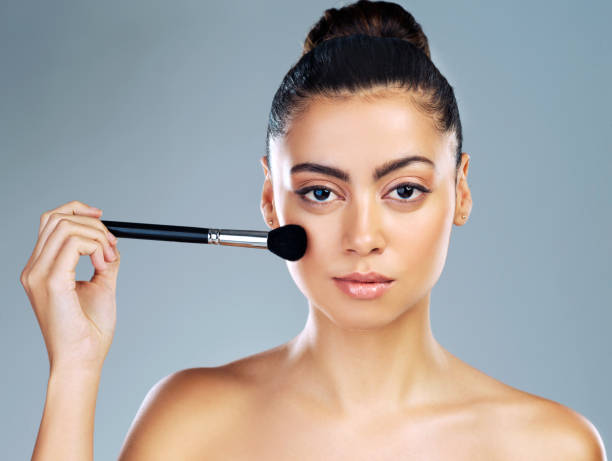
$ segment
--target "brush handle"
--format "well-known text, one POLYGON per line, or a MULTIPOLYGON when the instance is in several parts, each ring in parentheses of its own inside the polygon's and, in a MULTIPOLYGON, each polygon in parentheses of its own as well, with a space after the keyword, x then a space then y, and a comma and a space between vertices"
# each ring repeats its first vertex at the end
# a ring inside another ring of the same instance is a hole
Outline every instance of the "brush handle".
POLYGON ((122 237, 140 239, 186 242, 197 243, 208 243, 209 228, 205 228, 185 226, 154 224, 105 220, 101 220, 102 222, 115 237, 122 237))
POLYGON ((213 244, 249 247, 267 249, 267 231, 224 229, 217 229, 198 227, 156 224, 101 220, 101 221, 115 237, 155 240, 185 242, 192 243, 213 244))

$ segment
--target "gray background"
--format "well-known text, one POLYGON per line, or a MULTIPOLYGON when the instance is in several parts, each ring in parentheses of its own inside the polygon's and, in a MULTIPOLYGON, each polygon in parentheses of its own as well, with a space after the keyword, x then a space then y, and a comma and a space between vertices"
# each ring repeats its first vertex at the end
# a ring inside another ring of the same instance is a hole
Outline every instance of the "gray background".
MULTIPOLYGON (((266 122, 272 98, 285 72, 298 59, 305 34, 327 7, 345 5, 337 1, 198 2, 194 1, 20 1, 0 2, 0 210, 2 214, 0 341, 1 382, 0 405, 3 459, 29 459, 40 423, 48 378, 48 360, 42 334, 18 277, 36 242, 40 213, 76 198, 104 209, 103 219, 227 228, 266 229, 259 210, 266 122)), ((473 158, 468 177, 475 205, 467 225, 453 230, 446 267, 432 294, 431 319, 435 336, 445 348, 486 373, 513 386, 557 401, 587 416, 599 430, 608 447, 612 439, 611 366, 611 222, 610 79, 611 67, 609 23, 612 4, 601 0, 578 5, 573 2, 400 2, 420 22, 429 38, 433 60, 455 88, 464 127, 465 149, 473 158)), ((119 239, 122 258, 118 289, 118 323, 101 381, 95 421, 95 459, 115 459, 134 416, 149 388, 167 374, 189 367, 214 366, 273 347, 294 337, 306 322, 307 302, 290 277, 283 260, 261 250, 127 239, 119 239)), ((89 279, 93 271, 89 257, 81 257, 76 278, 89 279)))

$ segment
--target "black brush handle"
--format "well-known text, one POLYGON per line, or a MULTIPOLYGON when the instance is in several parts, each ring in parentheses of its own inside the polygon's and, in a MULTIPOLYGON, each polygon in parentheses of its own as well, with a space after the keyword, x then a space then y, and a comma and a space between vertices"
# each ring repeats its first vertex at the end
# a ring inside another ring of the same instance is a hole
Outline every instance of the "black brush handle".
POLYGON ((144 223, 127 222, 107 220, 100 220, 116 238, 122 237, 138 239, 157 240, 208 244, 209 228, 186 226, 156 224, 144 223))

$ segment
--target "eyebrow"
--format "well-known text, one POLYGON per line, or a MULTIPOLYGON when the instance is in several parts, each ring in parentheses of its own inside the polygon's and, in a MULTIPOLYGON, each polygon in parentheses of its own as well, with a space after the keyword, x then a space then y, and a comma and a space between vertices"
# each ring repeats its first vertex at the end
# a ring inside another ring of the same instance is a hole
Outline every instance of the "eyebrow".
MULTIPOLYGON (((418 155, 404 157, 394 160, 388 161, 376 168, 372 177, 375 182, 393 171, 413 163, 421 163, 427 165, 435 170, 435 163, 427 157, 418 155)), ((350 184, 350 175, 345 171, 338 168, 311 162, 305 162, 294 165, 290 171, 291 175, 299 172, 306 171, 318 173, 334 177, 350 184)))

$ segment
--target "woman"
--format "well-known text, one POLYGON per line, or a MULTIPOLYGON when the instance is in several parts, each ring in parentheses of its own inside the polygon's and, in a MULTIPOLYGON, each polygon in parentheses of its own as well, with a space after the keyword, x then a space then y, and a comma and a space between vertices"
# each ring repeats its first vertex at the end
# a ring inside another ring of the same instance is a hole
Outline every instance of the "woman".
MULTIPOLYGON (((273 100, 267 136, 261 211, 270 228, 296 222, 307 230, 309 246, 303 259, 287 263, 292 277, 309 302, 309 315, 303 331, 285 345, 217 367, 181 370, 161 380, 150 390, 128 433, 119 457, 122 461, 176 459, 227 459, 604 460, 604 448, 597 430, 586 418, 559 403, 515 389, 478 371, 444 349, 433 336, 429 321, 430 294, 443 269, 453 225, 462 226, 470 215, 472 201, 467 179, 470 157, 462 150, 461 124, 453 89, 431 61, 427 38, 413 16, 395 3, 361 1, 339 9, 329 8, 308 34, 301 59, 289 70, 273 100)), ((92 459, 95 404, 101 369, 114 333, 116 281, 120 259, 115 240, 100 220, 101 213, 80 202, 72 202, 42 214, 39 240, 21 278, 35 310, 48 349, 51 368, 44 414, 32 459, 92 459), (96 271, 90 282, 74 281, 74 270, 80 254, 90 254, 96 271)))

